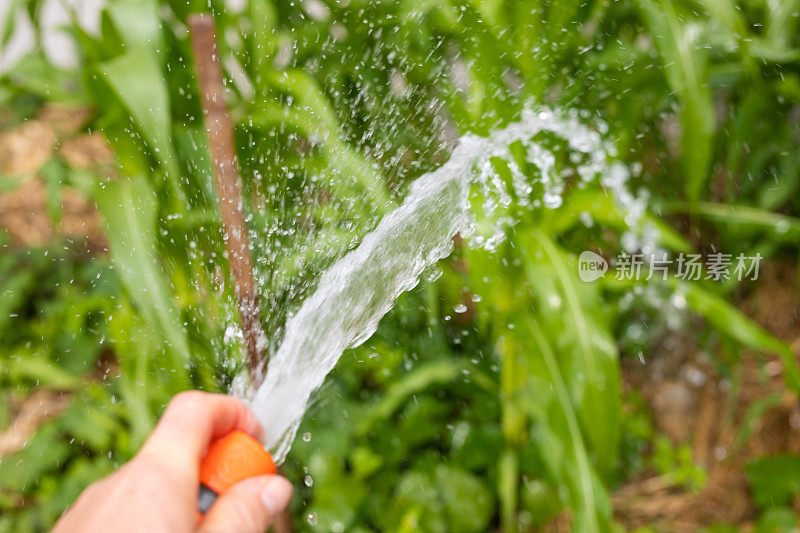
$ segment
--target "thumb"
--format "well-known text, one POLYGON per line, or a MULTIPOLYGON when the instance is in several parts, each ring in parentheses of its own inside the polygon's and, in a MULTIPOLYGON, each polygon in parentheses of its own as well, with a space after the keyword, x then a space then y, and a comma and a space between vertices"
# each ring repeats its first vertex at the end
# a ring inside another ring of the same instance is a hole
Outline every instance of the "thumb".
POLYGON ((273 519, 287 506, 291 498, 293 489, 291 483, 280 475, 252 477, 237 483, 216 500, 199 525, 199 533, 264 533, 273 519))

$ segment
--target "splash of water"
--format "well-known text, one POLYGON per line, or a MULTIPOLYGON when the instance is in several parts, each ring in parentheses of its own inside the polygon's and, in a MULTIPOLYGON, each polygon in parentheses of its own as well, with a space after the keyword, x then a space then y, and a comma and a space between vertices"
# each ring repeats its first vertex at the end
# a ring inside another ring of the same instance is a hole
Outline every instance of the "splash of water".
MULTIPOLYGON (((581 124, 575 113, 564 114, 547 110, 526 110, 519 121, 483 137, 468 135, 462 137, 450 158, 443 166, 418 178, 412 185, 403 203, 383 218, 375 229, 364 237, 359 246, 333 264, 321 277, 315 291, 287 321, 283 341, 270 359, 269 370, 262 384, 248 394, 250 404, 266 430, 265 445, 280 462, 288 452, 311 395, 323 382, 345 349, 359 345, 374 333, 381 318, 389 311, 400 294, 414 287, 425 269, 450 253, 454 234, 472 234, 469 204, 471 186, 475 181, 491 201, 485 208, 490 211, 511 204, 511 198, 492 168, 491 158, 500 158, 508 162, 514 192, 520 198, 528 198, 533 187, 513 162, 509 148, 517 141, 524 145, 528 161, 539 168, 544 189, 543 201, 546 207, 558 207, 564 182, 555 171, 555 159, 552 153, 532 139, 541 132, 549 132, 565 140, 572 151, 585 155, 586 162, 576 168, 582 181, 589 181, 601 174, 604 184, 630 212, 636 213, 636 199, 626 190, 627 166, 607 164, 606 155, 611 149, 601 141, 600 135, 581 124)), ((475 239, 479 245, 492 246, 497 244, 499 233, 488 239, 475 239)))

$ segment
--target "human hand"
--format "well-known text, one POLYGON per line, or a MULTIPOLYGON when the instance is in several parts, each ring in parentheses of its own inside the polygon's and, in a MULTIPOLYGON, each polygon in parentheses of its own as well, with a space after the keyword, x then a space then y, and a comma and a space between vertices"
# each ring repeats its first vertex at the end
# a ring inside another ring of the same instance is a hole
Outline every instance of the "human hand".
POLYGON ((53 533, 132 532, 225 532, 262 533, 267 529, 272 519, 288 505, 292 494, 292 486, 285 478, 276 475, 252 477, 238 483, 218 498, 201 521, 197 522, 198 475, 200 462, 207 445, 237 428, 257 438, 261 436, 262 429, 249 408, 239 400, 229 396, 188 390, 175 396, 143 447, 136 456, 114 473, 90 485, 56 524, 53 533))

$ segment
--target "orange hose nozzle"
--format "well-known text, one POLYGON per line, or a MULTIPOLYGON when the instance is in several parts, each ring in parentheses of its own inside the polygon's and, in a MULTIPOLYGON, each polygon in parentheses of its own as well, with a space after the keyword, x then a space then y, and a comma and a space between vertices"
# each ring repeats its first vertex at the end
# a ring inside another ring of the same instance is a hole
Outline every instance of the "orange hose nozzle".
POLYGON ((217 497, 221 495, 236 483, 250 477, 277 473, 277 468, 271 456, 257 440, 242 431, 235 430, 211 444, 200 465, 199 477, 202 484, 198 503, 199 511, 205 513, 217 497))

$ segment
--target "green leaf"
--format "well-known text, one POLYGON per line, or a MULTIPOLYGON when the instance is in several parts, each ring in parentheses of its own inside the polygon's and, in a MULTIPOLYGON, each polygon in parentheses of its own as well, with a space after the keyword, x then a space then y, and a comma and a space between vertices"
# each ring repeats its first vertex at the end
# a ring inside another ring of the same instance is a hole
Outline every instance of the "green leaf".
POLYGON ((162 23, 159 14, 159 6, 156 2, 148 0, 116 0, 107 5, 106 9, 116 29, 124 41, 126 46, 132 48, 148 48, 153 52, 159 52, 164 48, 164 42, 161 27, 162 23))
POLYGON ((536 525, 544 526, 548 522, 562 509, 563 505, 560 501, 557 494, 557 490, 554 486, 539 479, 527 479, 522 486, 521 499, 522 507, 530 513, 536 525))
POLYGON ((787 242, 795 243, 800 237, 800 219, 770 212, 766 210, 745 206, 730 205, 704 202, 699 202, 694 204, 676 203, 665 206, 668 211, 689 213, 698 215, 727 224, 754 228, 770 232, 772 238, 787 242))
POLYGON ((253 80, 260 85, 263 78, 263 71, 271 66, 269 59, 277 45, 275 37, 275 33, 278 17, 274 6, 270 0, 252 0, 249 2, 250 16, 253 26, 251 51, 256 73, 253 80))
POLYGON ((41 427, 25 447, 15 454, 0 459, 0 492, 11 491, 29 492, 37 480, 47 472, 56 472, 70 455, 70 445, 62 438, 55 423, 51 422, 41 427))
POLYGON ((759 459, 747 465, 746 471, 747 477, 752 493, 754 502, 762 509, 789 505, 793 498, 800 493, 800 456, 794 455, 776 455, 759 459))
POLYGON ((793 533, 797 531, 798 518, 796 514, 792 509, 784 507, 769 508, 759 519, 755 529, 755 533, 793 533))
POLYGON ((316 476, 320 469, 317 463, 309 465, 309 470, 315 473, 315 478, 320 478, 319 488, 315 491, 313 500, 306 512, 317 516, 316 530, 323 531, 334 531, 338 529, 350 531, 357 516, 357 510, 367 494, 367 486, 361 481, 346 474, 335 460, 329 460, 327 466, 329 470, 324 476, 316 476))
POLYGON ((158 62, 148 48, 138 47, 117 58, 98 66, 99 73, 105 78, 123 106, 130 114, 156 159, 160 162, 167 174, 167 182, 179 200, 184 198, 177 180, 180 176, 171 140, 171 127, 169 98, 166 85, 158 62))
POLYGON ((494 509, 493 495, 479 478, 466 470, 456 467, 442 464, 437 467, 435 472, 436 482, 443 503, 444 513, 451 530, 466 533, 486 531, 494 509))
MULTIPOLYGON (((786 50, 794 37, 796 43, 798 21, 796 0, 776 0, 768 3, 766 29, 766 36, 765 40, 773 50, 778 49, 786 50)), ((800 50, 795 49, 791 60, 796 60, 800 55, 800 50)))
POLYGON ((386 209, 391 203, 389 195, 370 161, 363 155, 349 146, 342 136, 337 118, 325 94, 314 79, 303 71, 297 70, 288 70, 265 75, 270 85, 276 89, 289 94, 295 99, 296 103, 290 107, 259 104, 248 121, 261 127, 276 126, 283 129, 289 126, 297 129, 304 135, 320 142, 329 166, 323 170, 330 185, 341 190, 349 196, 366 193, 373 202, 377 209, 386 209), (353 188, 352 182, 358 183, 359 188, 353 188))
POLYGON ((2 75, 13 81, 13 85, 22 90, 45 100, 71 105, 88 105, 87 96, 81 79, 74 72, 63 70, 55 66, 45 58, 43 54, 30 53, 17 62, 11 71, 2 75))
POLYGON ((709 14, 714 21, 719 23, 732 34, 738 37, 747 37, 747 22, 735 3, 724 0, 701 0, 702 5, 705 6, 709 14))
POLYGON ((707 180, 712 156, 712 143, 715 126, 715 114, 707 77, 708 52, 703 43, 702 27, 698 21, 679 19, 671 0, 637 0, 644 14, 648 29, 655 39, 670 88, 679 95, 681 102, 681 161, 686 179, 688 198, 694 201, 698 200, 707 180))
POLYGON ((384 519, 385 529, 401 533, 409 533, 419 531, 434 533, 444 533, 448 530, 436 484, 429 473, 417 470, 412 470, 405 473, 399 478, 384 519))
POLYGON ((23 353, 15 357, 2 360, 2 369, 0 375, 10 376, 14 382, 25 381, 36 383, 41 386, 45 386, 62 390, 69 390, 78 388, 81 384, 81 377, 62 369, 49 360, 34 355, 30 353, 23 353))
POLYGON ((556 482, 568 486, 570 493, 570 503, 576 514, 575 531, 609 531, 611 510, 608 496, 598 479, 591 465, 573 403, 551 345, 536 320, 530 316, 523 316, 521 322, 523 330, 532 341, 530 357, 542 364, 542 379, 540 386, 552 386, 553 393, 547 402, 548 414, 544 419, 537 411, 543 406, 534 407, 537 400, 542 398, 537 394, 528 399, 527 405, 533 417, 538 418, 539 424, 534 432, 543 458, 556 482))
POLYGON ((551 275, 557 291, 547 301, 563 300, 564 307, 553 311, 543 307, 540 312, 547 318, 563 317, 565 324, 562 339, 569 339, 576 356, 570 378, 580 374, 582 379, 574 379, 576 400, 580 406, 580 415, 602 472, 612 467, 616 456, 619 437, 619 371, 615 346, 609 332, 603 328, 600 314, 596 304, 597 296, 593 287, 578 280, 576 268, 568 268, 564 255, 545 233, 536 228, 529 233, 520 235, 519 241, 526 259, 524 264, 528 281, 536 291, 544 292, 548 289, 542 284, 545 280, 543 269, 551 275))
POLYGON ((32 272, 28 271, 8 272, 3 269, 4 278, 0 287, 0 324, 0 339, 7 325, 15 316, 15 312, 20 305, 28 298, 28 294, 34 287, 36 279, 32 272))
POLYGON ((11 0, 6 4, 4 16, 5 20, 0 25, 0 48, 5 49, 10 38, 14 31, 20 2, 20 0, 11 0))
POLYGON ((386 419, 393 413, 412 395, 426 389, 435 384, 447 383, 458 377, 463 365, 456 361, 446 360, 438 360, 419 366, 392 385, 383 397, 375 404, 367 408, 362 419, 356 426, 356 433, 362 435, 368 432, 377 421, 386 419))
POLYGON ((116 417, 103 408, 107 406, 99 402, 95 403, 82 396, 79 401, 73 402, 63 414, 59 421, 65 431, 69 432, 78 443, 104 453, 112 444, 112 436, 123 430, 116 417))
POLYGON ((367 477, 378 470, 383 465, 383 460, 380 455, 374 452, 369 448, 365 446, 359 446, 354 449, 351 454, 351 462, 354 474, 359 480, 367 477))
POLYGON ((114 264, 120 278, 135 304, 152 327, 161 333, 176 361, 179 369, 183 368, 190 355, 189 345, 175 301, 156 254, 156 225, 157 199, 153 190, 143 176, 124 181, 114 181, 107 183, 98 190, 96 198, 104 218, 114 264))
MULTIPOLYGON (((585 212, 591 215, 593 221, 604 227, 610 227, 621 232, 629 229, 625 214, 611 195, 601 189, 578 189, 571 192, 562 206, 558 209, 546 211, 540 228, 550 236, 561 235, 576 225, 580 223, 580 215, 585 212)), ((694 250, 692 246, 684 237, 674 230, 666 222, 646 211, 642 216, 641 223, 653 227, 658 233, 660 242, 672 250, 687 252, 694 250)))

